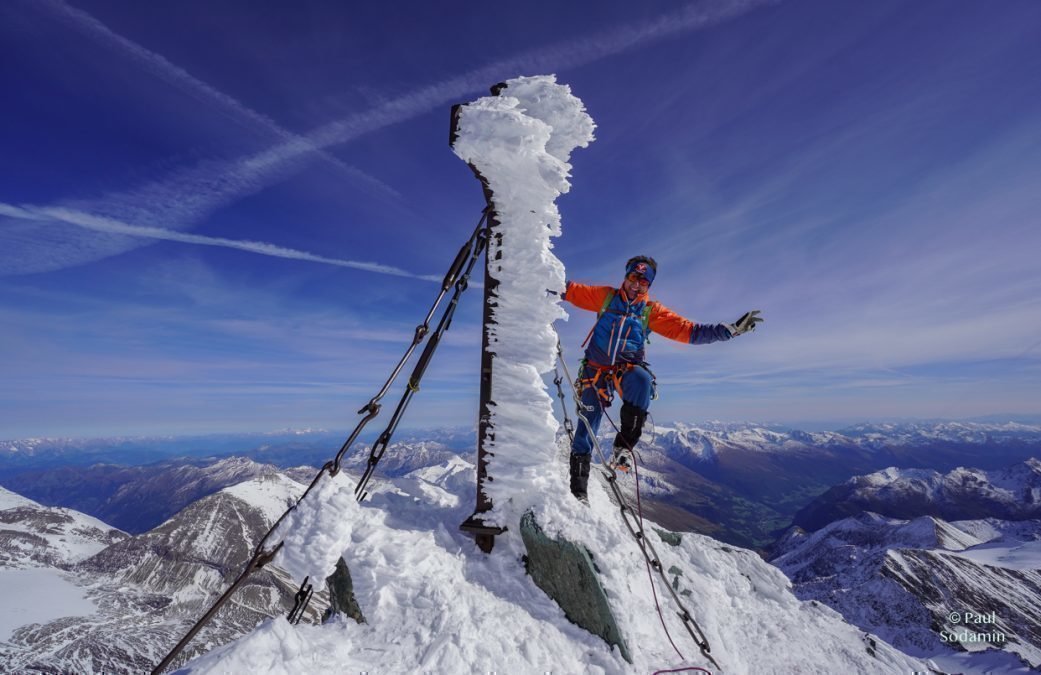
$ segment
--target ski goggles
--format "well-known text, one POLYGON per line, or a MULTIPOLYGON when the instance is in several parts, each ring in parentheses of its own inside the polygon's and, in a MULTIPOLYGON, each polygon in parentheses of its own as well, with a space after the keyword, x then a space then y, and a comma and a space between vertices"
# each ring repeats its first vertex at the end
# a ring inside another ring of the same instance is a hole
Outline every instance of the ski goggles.
POLYGON ((627 279, 631 282, 637 283, 641 286, 645 287, 649 287, 650 281, 645 277, 641 275, 635 273, 631 273, 627 275, 627 279))

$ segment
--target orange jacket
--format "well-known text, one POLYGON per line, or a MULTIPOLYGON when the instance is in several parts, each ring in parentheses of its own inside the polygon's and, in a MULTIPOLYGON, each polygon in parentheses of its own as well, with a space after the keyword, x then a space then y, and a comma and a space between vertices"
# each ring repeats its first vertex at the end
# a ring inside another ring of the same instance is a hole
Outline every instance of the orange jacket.
POLYGON ((563 299, 582 309, 599 312, 608 296, 613 293, 624 302, 642 308, 642 303, 649 302, 651 309, 648 319, 648 328, 653 332, 670 339, 686 343, 701 344, 729 339, 731 333, 721 324, 711 325, 699 324, 683 317, 657 302, 649 300, 646 293, 641 293, 630 302, 623 289, 616 289, 609 286, 594 286, 568 281, 563 299))

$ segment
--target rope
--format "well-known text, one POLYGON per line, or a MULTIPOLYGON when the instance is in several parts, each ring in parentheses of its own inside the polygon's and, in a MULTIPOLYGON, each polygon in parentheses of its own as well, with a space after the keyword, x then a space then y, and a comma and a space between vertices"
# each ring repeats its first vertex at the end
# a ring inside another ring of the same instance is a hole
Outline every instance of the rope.
MULTIPOLYGON (((460 249, 444 278, 439 292, 422 323, 416 329, 412 342, 380 390, 357 414, 368 413, 358 423, 332 460, 323 465, 299 499, 284 512, 261 539, 243 570, 231 585, 152 671, 152 675, 160 675, 231 597, 253 572, 270 562, 281 549, 285 542, 278 542, 271 551, 264 548, 268 540, 290 513, 302 503, 325 475, 335 476, 341 470, 341 460, 367 423, 379 414, 381 406, 379 402, 388 391, 410 357, 429 330, 429 323, 450 288, 456 286, 449 308, 445 310, 433 337, 425 349, 413 374, 408 387, 388 427, 379 438, 384 444, 377 456, 375 451, 380 441, 374 444, 365 474, 356 491, 362 500, 365 495, 361 490, 372 474, 411 396, 417 391, 419 382, 442 334, 447 329, 461 293, 466 289, 470 272, 487 242, 486 222, 491 211, 490 207, 486 207, 473 233, 460 249), (465 272, 460 274, 464 264, 468 264, 465 272)), ((298 623, 313 592, 306 579, 295 597, 294 607, 289 616, 291 621, 298 623)))
MULTIPOLYGON (((627 500, 618 487, 615 472, 611 467, 588 420, 582 412, 581 395, 574 384, 572 390, 578 417, 586 429, 606 471, 605 476, 620 507, 624 523, 636 541, 649 566, 655 569, 674 602, 682 611, 677 613, 688 633, 700 649, 702 655, 714 666, 718 669, 719 665, 710 654, 711 647, 707 639, 692 615, 669 583, 653 545, 643 530, 642 519, 638 522, 639 528, 634 527, 629 517, 633 511, 627 500)), ((571 377, 558 341, 558 359, 569 381, 574 382, 571 377)))

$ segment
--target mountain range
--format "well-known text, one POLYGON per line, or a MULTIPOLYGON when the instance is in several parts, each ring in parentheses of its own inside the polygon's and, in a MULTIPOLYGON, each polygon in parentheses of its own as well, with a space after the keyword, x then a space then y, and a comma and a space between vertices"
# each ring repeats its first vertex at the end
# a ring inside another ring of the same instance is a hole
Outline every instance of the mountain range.
MULTIPOLYGON (((649 429, 642 438, 637 459, 648 513, 667 528, 701 532, 735 545, 764 549, 790 525, 797 513, 822 493, 856 475, 893 467, 947 471, 963 465, 992 470, 1041 454, 1041 427, 1015 423, 973 423, 937 422, 855 426, 837 432, 807 432, 769 425, 709 423, 694 425, 679 423, 649 429)), ((131 534, 148 531, 193 501, 251 475, 261 463, 288 469, 309 465, 294 475, 301 481, 334 456, 342 435, 321 430, 226 437, 187 439, 184 453, 169 439, 136 441, 157 444, 168 455, 158 463, 126 465, 103 460, 92 464, 61 465, 82 443, 61 440, 0 442, 0 485, 44 504, 79 509, 131 534), (199 454, 215 443, 236 447, 233 455, 199 454), (254 463, 229 461, 233 457, 254 459, 254 463)), ((458 455, 473 461, 474 433, 466 429, 442 429, 407 434, 390 444, 380 465, 380 474, 393 477, 458 455)), ((122 457, 133 441, 115 438, 110 453, 103 439, 88 443, 90 458, 122 457)), ((361 442, 344 459, 346 470, 358 475, 368 459, 369 446, 361 442)), ((623 478, 622 487, 635 496, 635 481, 623 478)), ((604 433, 602 446, 610 447, 610 434, 604 433)))
MULTIPOLYGON (((303 492, 303 486, 268 466, 259 475, 198 500, 153 530, 133 537, 99 524, 95 519, 63 509, 47 508, 5 492, 0 495, 0 508, 19 499, 15 507, 0 510, 0 590, 7 599, 14 597, 0 629, 0 670, 4 672, 140 672, 150 670, 238 575, 256 543, 291 502, 303 492), (36 584, 28 598, 18 600, 24 584, 36 584), (75 524, 61 528, 53 525, 59 515, 75 524), (17 610, 25 610, 27 621, 18 619, 17 610), (22 545, 26 537, 31 538, 32 548, 22 545)), ((289 611, 299 583, 274 566, 255 571, 218 617, 207 625, 181 661, 251 630, 260 620, 289 611)), ((319 591, 307 617, 314 621, 325 593, 319 591)))
POLYGON ((936 471, 891 468, 851 479, 836 486, 804 508, 797 517, 808 527, 793 526, 772 548, 771 561, 790 577, 797 597, 823 602, 840 613, 846 620, 884 638, 911 655, 934 656, 954 643, 965 652, 946 664, 954 670, 979 665, 982 658, 994 672, 1018 672, 1022 668, 1041 669, 1041 518, 1037 503, 1041 488, 1041 462, 1033 458, 1003 469, 987 471, 963 466, 943 474, 936 471))
MULTIPOLYGON (((34 578, 55 585, 54 606, 79 592, 89 604, 78 616, 46 616, 13 628, 6 639, 0 637, 0 667, 6 671, 131 672, 149 668, 231 582, 265 530, 304 488, 277 467, 232 457, 211 465, 216 474, 247 479, 196 501, 154 529, 133 537, 71 510, 43 506, 6 491, 0 494, 0 587, 13 574, 46 572, 50 576, 34 578), (33 548, 23 545, 27 537, 36 537, 33 548)), ((726 600, 751 607, 772 598, 788 611, 806 612, 788 594, 834 608, 848 623, 868 633, 875 646, 890 643, 913 656, 960 669, 966 665, 939 637, 942 630, 955 628, 942 620, 953 611, 995 612, 995 630, 1016 636, 1002 651, 987 653, 988 664, 1013 672, 1022 661, 1038 665, 1041 654, 1041 585, 1037 570, 1041 565, 1041 521, 1009 521, 994 517, 950 523, 927 515, 905 520, 863 513, 831 523, 813 534, 794 527, 776 544, 774 564, 791 578, 791 591, 738 549, 696 537, 669 569, 674 584, 688 594, 708 592, 721 566, 754 580, 748 597, 726 600), (681 570, 698 559, 693 576, 681 570)), ((430 444, 425 466, 406 471, 403 464, 376 484, 369 506, 357 547, 390 562, 400 573, 392 580, 365 558, 352 564, 362 607, 383 607, 383 588, 402 583, 416 593, 426 593, 405 575, 409 566, 426 570, 449 562, 419 563, 429 556, 457 556, 469 545, 456 528, 473 506, 473 466, 456 456, 440 460, 441 447, 430 444), (407 563, 396 550, 412 545, 423 558, 407 563), (428 519, 435 535, 421 544, 404 541, 425 532, 428 519), (403 533, 391 543, 380 527, 403 533)), ((286 628, 265 621, 289 610, 298 583, 273 564, 257 573, 186 654, 186 659, 243 635, 254 642, 286 628)), ((1036 462, 1025 462, 1021 467, 985 473, 1016 494, 1026 487, 1036 462)), ((727 580, 722 596, 700 595, 714 621, 727 622, 727 612, 712 604, 740 587, 727 580)), ((918 472, 892 469, 881 473, 900 486, 918 472)), ((309 609, 307 623, 314 623, 325 602, 320 592, 309 609)), ((615 511, 605 493, 600 495, 605 513, 615 511)), ((850 672, 875 672, 862 663, 850 672)), ((979 485, 982 494, 993 494, 994 486, 979 485)), ((649 480, 648 495, 661 488, 649 480)), ((480 575, 469 583, 491 583, 480 575)))
MULTIPOLYGON (((275 668, 293 672, 455 672, 461 670, 525 672, 582 672, 593 668, 606 672, 646 672, 679 662, 709 665, 672 618, 675 607, 663 595, 657 600, 671 624, 672 639, 685 656, 677 656, 664 636, 638 547, 620 522, 618 511, 604 490, 593 486, 588 507, 567 498, 534 515, 550 535, 578 542, 593 558, 611 610, 632 650, 632 664, 597 638, 572 624, 557 605, 526 576, 520 535, 508 532, 499 537, 491 555, 483 554, 457 526, 473 509, 475 467, 459 457, 374 484, 369 500, 338 513, 324 515, 347 527, 348 546, 345 551, 366 623, 338 622, 323 626, 292 626, 279 617, 265 622, 249 634, 186 665, 186 673, 247 672, 275 668)), ((820 604, 798 602, 783 575, 756 555, 695 534, 671 535, 652 533, 671 584, 692 608, 712 645, 712 654, 728 672, 792 673, 796 671, 866 673, 925 670, 925 662, 902 655, 880 639, 851 626, 820 604), (779 641, 776 626, 790 625, 785 641, 779 641)))
POLYGON ((1041 518, 1041 459, 1029 458, 1024 462, 1000 469, 987 470, 959 467, 946 473, 925 469, 898 469, 894 467, 862 476, 857 476, 832 488, 801 509, 795 516, 793 523, 807 530, 814 530, 845 516, 869 511, 895 518, 903 518, 927 515, 948 520, 965 520, 984 517, 1018 520, 1041 518))

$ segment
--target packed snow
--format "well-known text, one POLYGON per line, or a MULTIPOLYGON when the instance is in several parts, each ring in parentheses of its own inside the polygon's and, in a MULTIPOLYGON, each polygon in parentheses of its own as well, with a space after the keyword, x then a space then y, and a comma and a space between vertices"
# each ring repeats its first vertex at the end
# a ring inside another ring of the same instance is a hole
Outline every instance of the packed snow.
POLYGON ((350 543, 353 528, 362 515, 354 494, 353 479, 342 471, 333 477, 325 473, 314 487, 285 518, 272 534, 268 544, 285 543, 273 562, 291 575, 301 581, 308 577, 314 585, 332 574, 341 551, 350 543))
MULTIPOLYGON (((685 660, 675 655, 660 625, 644 561, 602 484, 592 481, 589 507, 575 504, 560 514, 538 513, 539 521, 587 547, 592 553, 610 602, 635 659, 631 665, 602 641, 567 621, 561 609, 526 576, 521 558, 525 551, 516 528, 497 538, 495 550, 486 556, 457 527, 473 510, 475 467, 459 459, 375 485, 370 499, 347 514, 349 541, 341 552, 350 567, 356 595, 367 622, 339 621, 323 626, 290 625, 282 618, 272 619, 250 634, 191 663, 184 673, 256 672, 271 673, 326 672, 577 672, 600 673, 649 672, 663 668, 707 665, 685 633, 669 600, 657 589, 667 625, 685 660)), ((752 552, 731 547, 699 535, 684 533, 678 548, 665 544, 646 523, 665 568, 708 637, 713 656, 727 673, 869 673, 925 670, 925 666, 848 624, 821 604, 800 602, 792 594, 786 577, 752 552)), ((566 467, 557 464, 552 472, 562 476, 566 467)))
POLYGON ((3 599, 3 610, 0 614, 0 642, 7 641, 15 630, 26 625, 45 622, 62 617, 92 615, 96 610, 95 605, 85 597, 86 590, 65 580, 63 573, 53 569, 40 568, 34 569, 0 569, 0 595, 3 599))

